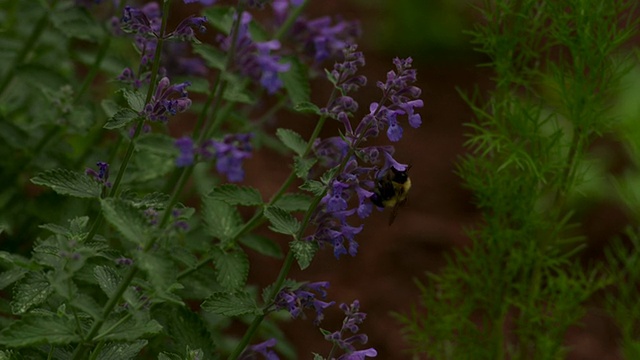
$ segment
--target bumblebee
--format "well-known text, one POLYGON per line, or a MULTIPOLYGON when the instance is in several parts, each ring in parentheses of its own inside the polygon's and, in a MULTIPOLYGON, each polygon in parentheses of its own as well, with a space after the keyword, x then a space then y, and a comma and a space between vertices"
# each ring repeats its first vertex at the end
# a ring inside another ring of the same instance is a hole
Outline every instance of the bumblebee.
POLYGON ((371 198, 372 203, 377 206, 383 208, 392 208, 389 220, 389 226, 393 223, 400 207, 406 204, 408 193, 411 187, 411 181, 408 175, 409 166, 403 171, 398 170, 392 166, 391 168, 376 181, 376 185, 374 190, 374 194, 371 198))

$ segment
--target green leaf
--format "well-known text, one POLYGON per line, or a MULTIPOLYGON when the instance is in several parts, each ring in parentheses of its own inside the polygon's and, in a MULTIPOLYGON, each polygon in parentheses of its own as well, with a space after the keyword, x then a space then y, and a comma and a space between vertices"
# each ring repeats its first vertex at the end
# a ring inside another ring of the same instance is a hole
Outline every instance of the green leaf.
POLYGON ((226 253, 216 248, 213 250, 213 261, 216 271, 216 278, 219 284, 228 290, 231 291, 237 290, 245 285, 249 271, 249 261, 246 254, 240 250, 236 250, 226 253))
MULTIPOLYGON (((115 341, 131 341, 131 339, 135 339, 149 335, 158 334, 162 330, 162 326, 155 320, 130 320, 120 324, 113 329, 106 335, 100 338, 100 340, 115 341)), ((114 320, 103 323, 102 330, 108 329, 114 326, 117 321, 114 320)))
POLYGON ((303 139, 301 135, 292 130, 283 128, 279 128, 276 132, 276 135, 283 143, 286 146, 299 156, 302 156, 305 152, 307 146, 307 142, 303 139))
POLYGON ((299 187, 300 189, 311 192, 314 196, 319 196, 323 195, 326 189, 326 187, 322 182, 314 180, 307 180, 299 187))
POLYGON ((259 315, 261 312, 257 306, 254 299, 249 293, 245 292, 227 293, 229 292, 216 292, 204 302, 201 306, 203 310, 217 314, 226 316, 255 315, 259 315))
POLYGON ((128 108, 120 108, 112 117, 108 119, 103 128, 108 129, 114 129, 123 127, 139 117, 138 113, 128 108))
POLYGON ((212 68, 219 70, 224 70, 226 65, 226 54, 210 45, 206 44, 199 44, 192 46, 194 52, 201 55, 207 65, 212 68))
POLYGON ((293 105, 293 110, 303 113, 308 113, 312 114, 321 115, 321 113, 320 108, 316 105, 310 102, 300 102, 293 105))
POLYGON ((292 212, 293 211, 307 211, 312 201, 312 197, 304 194, 296 193, 287 193, 277 200, 274 205, 286 211, 292 212))
POLYGON ((180 355, 172 353, 162 352, 158 354, 158 360, 184 360, 180 355))
POLYGON ((265 208, 264 212, 265 216, 270 222, 273 225, 269 228, 276 232, 295 236, 300 227, 300 223, 288 212, 280 208, 273 206, 265 208))
POLYGON ((299 240, 290 242, 290 247, 301 269, 303 270, 309 266, 314 256, 318 249, 318 244, 314 242, 299 240))
POLYGON ((0 290, 1 290, 23 278, 28 271, 24 269, 16 267, 17 268, 10 269, 1 273, 0 274, 0 290))
POLYGON ((279 75, 283 82, 289 96, 294 106, 300 103, 308 103, 310 100, 310 87, 308 77, 308 70, 305 65, 301 63, 297 57, 289 56, 284 58, 285 62, 290 63, 290 70, 279 74, 279 75))
POLYGON ((168 156, 175 157, 179 152, 174 145, 175 139, 165 134, 153 133, 149 133, 141 136, 136 142, 136 151, 147 152, 164 156, 168 156))
POLYGON ((13 323, 7 328, 3 329, 0 333, 0 345, 11 347, 17 347, 32 346, 40 344, 67 344, 81 341, 80 336, 75 333, 75 324, 71 321, 64 317, 59 317, 51 315, 44 315, 40 314, 37 316, 26 316, 19 320, 13 323))
POLYGON ((241 218, 235 207, 225 202, 206 196, 204 199, 204 208, 203 215, 206 228, 208 234, 219 239, 224 243, 231 240, 236 231, 239 229, 241 222, 241 218))
POLYGON ((240 186, 233 184, 225 184, 215 188, 209 196, 213 199, 223 201, 231 205, 256 206, 264 204, 260 193, 257 189, 250 187, 240 186))
POLYGON ((97 266, 93 269, 94 277, 98 284, 103 291, 110 299, 115 293, 121 280, 121 278, 115 269, 107 266, 97 266))
POLYGON ((38 174, 38 175, 31 179, 31 182, 35 184, 49 187, 59 194, 83 198, 98 198, 100 195, 102 185, 95 181, 85 174, 62 169, 52 169, 38 174))
POLYGON ((216 357, 216 350, 213 338, 206 325, 199 315, 184 307, 172 306, 167 306, 163 305, 154 311, 153 317, 159 320, 163 326, 164 330, 173 340, 170 348, 166 349, 176 352, 183 352, 187 347, 202 349, 205 353, 202 359, 212 359, 216 357))
POLYGON ((313 158, 303 159, 297 155, 294 159, 294 170, 297 177, 301 179, 307 179, 310 170, 317 161, 317 158, 313 158))
POLYGON ((112 198, 107 198, 100 201, 105 219, 110 223, 128 240, 139 245, 144 246, 149 238, 148 230, 151 226, 142 213, 131 204, 120 199, 112 198))
POLYGON ((203 15, 207 17, 208 22, 212 25, 218 30, 222 32, 227 35, 229 35, 231 31, 232 26, 234 19, 235 10, 231 7, 215 6, 217 7, 211 7, 204 11, 203 10, 203 15))
POLYGON ((139 113, 143 111, 145 106, 145 95, 138 91, 134 91, 126 89, 122 89, 121 91, 129 106, 131 110, 136 111, 134 112, 139 113))
POLYGON ((53 291, 53 289, 45 275, 40 272, 30 272, 25 277, 15 288, 13 300, 11 304, 12 313, 17 315, 26 313, 29 309, 46 301, 49 296, 53 291))
POLYGON ((89 41, 96 42, 103 34, 102 28, 96 24, 98 23, 88 15, 88 12, 84 11, 78 7, 67 7, 60 11, 53 11, 50 15, 51 22, 55 28, 67 37, 76 38, 89 41))
POLYGON ((242 103, 247 104, 251 104, 255 103, 255 96, 248 92, 244 86, 244 81, 238 78, 228 76, 224 79, 227 81, 228 85, 223 94, 223 98, 228 101, 242 103))
POLYGON ((119 105, 114 101, 110 99, 106 99, 101 101, 101 107, 108 119, 114 116, 120 109, 119 105))
POLYGON ((148 341, 143 339, 128 343, 110 343, 104 346, 100 352, 96 359, 99 360, 114 360, 112 359, 127 360, 134 359, 139 352, 147 345, 148 341))
POLYGON ((170 292, 174 289, 174 284, 176 284, 177 272, 172 263, 168 260, 168 256, 162 256, 162 252, 150 253, 138 252, 134 254, 135 262, 138 267, 147 273, 149 279, 158 298, 172 302, 180 305, 184 305, 182 301, 170 292))
POLYGON ((90 315, 93 319, 97 319, 101 318, 102 314, 102 308, 94 299, 89 296, 85 294, 80 293, 76 293, 71 300, 70 305, 77 309, 86 313, 90 315))
POLYGON ((250 234, 243 237, 238 241, 249 248, 254 250, 261 254, 279 259, 280 259, 284 256, 280 247, 277 243, 266 237, 254 234, 250 234))

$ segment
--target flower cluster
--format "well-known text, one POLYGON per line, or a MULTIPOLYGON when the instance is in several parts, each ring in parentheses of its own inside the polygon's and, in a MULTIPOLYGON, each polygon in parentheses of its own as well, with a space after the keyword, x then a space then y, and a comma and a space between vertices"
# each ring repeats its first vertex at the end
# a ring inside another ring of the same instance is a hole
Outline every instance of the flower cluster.
POLYGON ((275 352, 271 350, 277 343, 276 339, 272 338, 270 339, 258 344, 250 346, 240 355, 239 360, 253 360, 257 359, 258 354, 262 355, 266 360, 279 360, 279 358, 275 352))
POLYGON ((346 221, 349 216, 356 214, 361 218, 368 217, 372 211, 376 184, 392 167, 399 171, 407 170, 407 165, 397 162, 393 157, 394 148, 390 146, 362 146, 363 142, 387 129, 387 136, 392 141, 399 140, 403 132, 397 120, 399 115, 407 115, 411 127, 418 127, 421 122, 420 115, 415 113, 414 108, 422 106, 422 101, 415 98, 420 95, 420 89, 412 85, 416 80, 416 72, 411 67, 411 59, 401 60, 395 58, 396 71, 389 71, 386 83, 377 83, 383 92, 380 102, 374 102, 369 106, 370 114, 366 114, 355 129, 351 125, 350 118, 359 105, 347 94, 366 84, 366 78, 356 75, 357 69, 364 64, 364 59, 353 45, 345 49, 344 62, 336 64, 330 75, 330 79, 342 94, 320 112, 341 122, 344 127, 344 135, 315 141, 314 150, 322 165, 332 168, 338 167, 339 172, 327 185, 327 193, 322 199, 312 221, 317 227, 314 233, 306 237, 306 241, 315 241, 321 246, 327 244, 333 247, 336 258, 347 253, 352 256, 357 255, 358 245, 354 237, 362 230, 362 226, 352 226, 346 221), (349 203, 352 198, 357 198, 357 205, 350 208, 349 203))
POLYGON ((290 64, 284 64, 280 63, 280 57, 271 54, 272 51, 280 49, 280 42, 276 40, 261 42, 257 42, 253 41, 248 30, 252 18, 249 13, 243 12, 240 17, 240 22, 237 35, 233 33, 226 37, 220 38, 220 46, 226 52, 230 51, 234 40, 236 41, 233 65, 233 69, 239 71, 241 74, 259 82, 267 91, 270 94, 277 92, 283 85, 282 81, 277 74, 290 70, 290 64))
MULTIPOLYGON (((160 34, 161 29, 162 17, 160 6, 155 2, 150 2, 139 8, 128 6, 124 8, 122 17, 111 22, 113 27, 134 35, 134 43, 141 56, 140 62, 141 66, 140 75, 130 68, 125 68, 117 79, 130 84, 135 88, 139 88, 143 83, 147 83, 150 78, 150 66, 155 55, 158 38, 173 39, 188 42, 197 42, 194 29, 204 32, 206 29, 205 25, 207 21, 205 17, 190 16, 180 22, 173 32, 166 34, 160 34)), ((161 59, 169 65, 179 66, 187 70, 195 69, 197 73, 202 75, 202 62, 193 58, 185 58, 187 51, 172 51, 161 59)), ((166 71, 162 69, 158 72, 163 76, 166 71)))
POLYGON ((98 168, 98 172, 91 168, 87 168, 85 171, 85 174, 88 175, 98 182, 102 184, 106 187, 109 188, 113 185, 108 181, 109 177, 109 164, 105 162, 97 162, 96 165, 98 168))
POLYGON ((316 316, 314 323, 317 327, 324 317, 324 309, 334 305, 335 301, 327 302, 317 299, 318 294, 322 299, 326 298, 327 293, 325 289, 329 287, 329 282, 306 283, 295 290, 288 288, 282 289, 277 295, 275 299, 275 310, 280 310, 284 309, 288 311, 294 319, 302 315, 304 309, 312 309, 316 312, 316 316))
POLYGON ((244 134, 228 134, 220 141, 209 139, 199 146, 195 145, 192 139, 188 137, 182 137, 174 142, 180 153, 176 159, 176 166, 181 167, 192 165, 197 154, 208 160, 214 158, 216 159, 216 168, 219 173, 225 175, 231 182, 238 182, 244 180, 244 171, 242 167, 243 160, 251 156, 252 148, 250 141, 253 135, 249 133, 244 134))
POLYGON ((303 52, 313 57, 314 61, 321 62, 327 59, 338 57, 342 52, 344 48, 353 43, 360 37, 361 33, 360 24, 356 21, 344 21, 339 19, 333 24, 333 18, 326 16, 311 20, 299 19, 294 25, 291 32, 296 43, 301 44, 303 52))
POLYGON ((359 325, 366 319, 366 314, 360 311, 360 305, 357 299, 351 305, 341 304, 340 307, 346 315, 340 330, 332 333, 325 332, 325 339, 331 342, 339 348, 346 352, 338 358, 331 357, 331 360, 363 360, 367 357, 377 357, 377 352, 374 348, 370 348, 363 350, 356 350, 354 344, 359 343, 364 344, 368 341, 368 337, 364 334, 357 334, 359 330, 359 325), (354 335, 344 338, 347 331, 354 335))
POLYGON ((163 77, 159 82, 154 94, 149 103, 144 106, 143 114, 152 121, 159 121, 166 122, 168 119, 168 115, 174 115, 179 112, 183 112, 189 108, 191 104, 191 101, 188 97, 186 89, 190 84, 189 82, 185 82, 173 85, 171 85, 170 81, 167 77, 163 77))

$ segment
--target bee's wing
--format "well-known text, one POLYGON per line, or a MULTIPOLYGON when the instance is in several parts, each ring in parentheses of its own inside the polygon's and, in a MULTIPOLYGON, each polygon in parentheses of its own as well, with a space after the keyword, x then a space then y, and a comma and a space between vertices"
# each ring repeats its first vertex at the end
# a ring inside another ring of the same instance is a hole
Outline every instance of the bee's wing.
POLYGON ((404 205, 407 201, 407 200, 406 196, 405 198, 395 203, 390 214, 389 222, 389 226, 391 226, 394 221, 396 217, 400 207, 404 205))

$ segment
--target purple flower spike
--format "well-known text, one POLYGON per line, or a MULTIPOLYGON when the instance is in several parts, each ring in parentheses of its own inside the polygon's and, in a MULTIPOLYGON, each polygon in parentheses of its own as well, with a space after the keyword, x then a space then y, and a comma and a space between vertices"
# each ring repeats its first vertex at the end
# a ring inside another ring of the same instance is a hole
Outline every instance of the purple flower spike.
POLYGON ((316 296, 325 298, 327 294, 326 289, 330 284, 327 282, 317 282, 302 285, 296 290, 292 290, 288 288, 282 289, 277 295, 275 301, 275 310, 287 310, 294 319, 303 314, 303 309, 313 309, 317 314, 314 323, 317 327, 324 318, 324 310, 336 303, 334 301, 326 302, 318 299, 316 296))
POLYGON ((94 169, 88 168, 85 170, 85 174, 90 176, 96 181, 102 184, 109 189, 113 185, 108 181, 109 175, 109 164, 105 162, 97 162, 96 165, 98 169, 97 173, 94 169))
POLYGON ((345 313, 345 318, 341 329, 324 337, 324 338, 346 352, 336 360, 363 360, 367 357, 377 357, 377 351, 372 348, 362 350, 356 350, 354 344, 359 343, 364 344, 368 341, 368 337, 364 334, 356 334, 359 330, 359 325, 363 322, 366 317, 365 313, 359 312, 360 305, 357 299, 351 305, 341 304, 340 307, 345 313), (355 334, 345 339, 347 331, 353 334, 355 334))
POLYGON ((216 1, 217 0, 183 0, 185 4, 198 3, 207 6, 213 5, 216 1))
POLYGON ((193 28, 197 28, 199 32, 204 33, 206 30, 205 24, 207 23, 206 17, 195 17, 191 16, 181 21, 181 22, 171 34, 172 37, 175 37, 183 41, 188 41, 190 42, 196 40, 195 33, 193 28))

